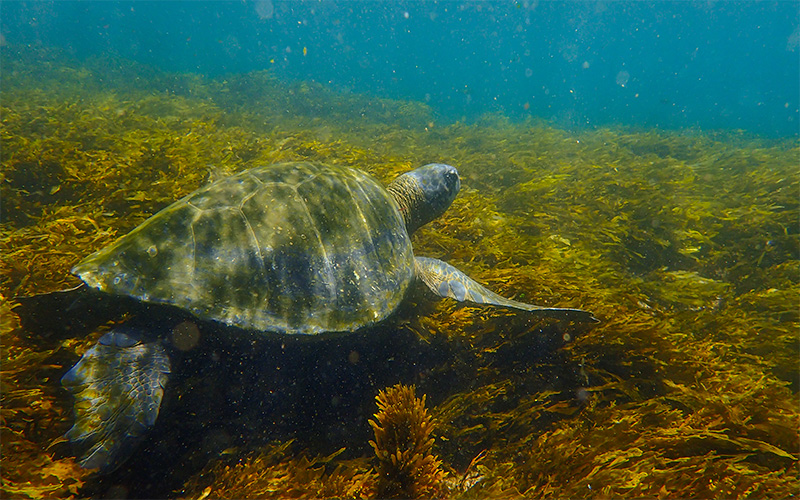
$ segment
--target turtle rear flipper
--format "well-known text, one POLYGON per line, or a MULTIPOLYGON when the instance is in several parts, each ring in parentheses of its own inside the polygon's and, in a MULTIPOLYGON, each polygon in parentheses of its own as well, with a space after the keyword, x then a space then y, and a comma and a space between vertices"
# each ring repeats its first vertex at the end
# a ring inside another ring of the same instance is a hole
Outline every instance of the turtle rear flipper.
POLYGON ((142 333, 124 325, 102 336, 97 344, 87 351, 76 365, 62 377, 61 382, 74 396, 74 425, 65 435, 78 451, 80 464, 86 468, 96 468, 108 473, 125 461, 155 422, 158 415, 165 385, 170 372, 170 362, 162 342, 144 342, 142 333))
POLYGON ((453 266, 437 259, 416 256, 415 260, 417 275, 427 286, 434 293, 442 297, 448 297, 460 301, 469 301, 481 304, 486 304, 523 310, 546 316, 563 319, 586 322, 599 322, 591 313, 580 309, 544 307, 525 303, 503 297, 487 289, 453 266))

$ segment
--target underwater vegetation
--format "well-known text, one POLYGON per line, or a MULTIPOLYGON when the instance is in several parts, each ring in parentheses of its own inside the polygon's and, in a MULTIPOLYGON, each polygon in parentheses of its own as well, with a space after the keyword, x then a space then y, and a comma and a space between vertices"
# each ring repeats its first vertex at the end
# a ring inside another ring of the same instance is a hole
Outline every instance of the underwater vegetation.
POLYGON ((494 114, 474 123, 442 124, 426 105, 337 92, 314 83, 283 83, 266 72, 212 79, 186 74, 171 74, 111 57, 78 62, 61 53, 5 46, 2 51, 0 280, 2 496, 13 498, 145 497, 330 498, 424 497, 461 498, 791 498, 800 492, 800 320, 800 145, 797 139, 767 140, 739 131, 669 131, 617 128, 565 132, 534 120, 516 124, 494 114), (77 466, 62 436, 71 425, 71 400, 58 380, 110 325, 79 331, 37 335, 20 326, 15 298, 77 285, 68 270, 84 256, 110 243, 168 204, 215 178, 264 163, 310 159, 360 168, 387 182, 402 172, 434 160, 454 164, 462 176, 462 192, 444 216, 414 234, 415 253, 447 260, 499 293, 536 304, 589 309, 603 322, 591 326, 542 321, 516 312, 433 299, 419 292, 379 331, 308 343, 268 340, 227 345, 208 338, 191 354, 154 431, 131 461, 109 476, 99 477, 77 466))
POLYGON ((425 397, 417 399, 414 393, 416 388, 397 385, 380 392, 376 398, 379 410, 369 422, 375 433, 375 440, 370 442, 378 461, 378 482, 376 496, 380 498, 436 498, 442 496, 444 491, 443 481, 444 473, 441 469, 441 462, 430 452, 434 441, 431 435, 434 425, 425 408, 425 397))

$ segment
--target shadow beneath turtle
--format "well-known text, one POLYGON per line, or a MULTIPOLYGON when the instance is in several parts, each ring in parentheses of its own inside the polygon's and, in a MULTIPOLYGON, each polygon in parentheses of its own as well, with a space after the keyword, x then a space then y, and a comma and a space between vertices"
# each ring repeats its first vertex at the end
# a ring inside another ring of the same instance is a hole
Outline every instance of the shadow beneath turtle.
MULTIPOLYGON (((251 332, 196 320, 178 309, 115 301, 98 302, 96 294, 84 291, 67 301, 63 295, 38 299, 35 310, 64 310, 33 321, 24 317, 23 326, 48 344, 62 337, 82 335, 126 313, 145 323, 154 334, 168 339, 172 371, 156 424, 128 461, 110 474, 92 476, 80 494, 90 497, 163 498, 179 495, 185 483, 214 459, 237 459, 271 442, 294 440, 297 448, 324 456, 345 447, 342 459, 371 455, 372 430, 367 421, 376 411, 374 399, 379 390, 399 382, 416 385, 420 394, 425 394, 430 408, 457 394, 492 382, 486 377, 515 377, 523 391, 557 390, 569 395, 580 384, 575 368, 558 348, 565 342, 561 323, 542 323, 526 314, 511 314, 474 327, 495 332, 484 336, 493 346, 474 345, 466 336, 428 333, 418 318, 427 316, 437 305, 425 291, 413 291, 398 311, 378 326, 353 333, 304 337, 251 332), (49 309, 42 309, 42 300, 51 301, 49 309), (499 334, 509 341, 496 341, 499 334)), ((464 468, 485 443, 451 443, 444 450, 452 467, 464 468)), ((503 411, 513 400, 493 401, 487 411, 503 411)), ((70 454, 69 445, 60 445, 59 453, 70 454)), ((75 360, 62 360, 66 371, 75 360)))
POLYGON ((191 476, 199 472, 212 458, 241 456, 270 442, 294 440, 299 447, 326 455, 346 446, 345 458, 369 455, 372 430, 366 421, 375 413, 374 398, 379 390, 398 382, 417 383, 438 366, 447 364, 452 355, 446 341, 424 342, 412 331, 392 323, 360 332, 313 340, 248 334, 232 335, 228 329, 200 323, 201 341, 190 350, 172 355, 173 370, 156 424, 133 456, 117 470, 105 476, 97 476, 88 482, 82 494, 101 497, 158 498, 173 496, 191 476))
MULTIPOLYGON (((255 340, 248 345, 243 339, 209 335, 197 351, 183 357, 168 388, 161 414, 154 428, 133 457, 114 473, 91 480, 83 493, 94 497, 125 496, 129 498, 164 498, 179 495, 188 480, 199 473, 211 460, 220 459, 233 463, 270 442, 295 440, 292 449, 307 450, 309 455, 326 455, 345 447, 340 460, 373 455, 367 442, 374 437, 367 420, 376 412, 374 398, 379 390, 399 382, 417 385, 419 394, 427 394, 429 408, 458 393, 479 385, 478 366, 483 363, 509 363, 524 371, 522 358, 535 352, 548 365, 565 367, 562 356, 533 342, 520 349, 503 349, 491 359, 480 362, 460 344, 437 336, 424 342, 412 329, 393 325, 344 336, 306 342, 272 338, 255 340)), ((451 443, 446 451, 451 466, 463 469, 485 443, 451 443)), ((549 387, 575 384, 570 368, 542 375, 541 385, 549 387)), ((497 400, 486 411, 502 411, 512 402, 497 400)), ((214 478, 204 478, 210 485, 214 478)))
POLYGON ((128 297, 113 296, 95 291, 83 284, 73 288, 58 291, 27 296, 14 297, 13 312, 19 316, 23 336, 34 344, 51 348, 65 339, 84 336, 105 323, 121 318, 127 313, 134 313, 146 310, 148 306, 128 297))

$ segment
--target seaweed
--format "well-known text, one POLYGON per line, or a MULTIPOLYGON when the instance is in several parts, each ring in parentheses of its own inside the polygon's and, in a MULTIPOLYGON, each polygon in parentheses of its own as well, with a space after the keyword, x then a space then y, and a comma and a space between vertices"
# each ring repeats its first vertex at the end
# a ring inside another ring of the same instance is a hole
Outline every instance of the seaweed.
MULTIPOLYGON (((800 146, 796 137, 772 140, 735 132, 636 130, 621 127, 565 132, 536 119, 516 123, 499 114, 471 123, 444 123, 423 104, 338 92, 314 83, 283 83, 267 71, 216 78, 170 73, 109 56, 81 62, 45 48, 4 47, 0 128, 2 216, 0 223, 0 340, 2 344, 2 491, 4 496, 65 498, 100 495, 108 484, 136 485, 136 465, 102 481, 76 466, 60 436, 69 426, 70 403, 57 380, 107 327, 80 338, 40 339, 17 322, 15 297, 62 289, 79 283, 68 270, 84 256, 110 243, 168 204, 217 177, 275 161, 309 160, 348 165, 368 171, 384 182, 414 166, 437 160, 458 166, 463 190, 446 214, 414 234, 415 252, 449 261, 499 293, 533 303, 590 309, 603 323, 589 328, 501 310, 415 295, 381 331, 385 336, 414 335, 421 343, 395 355, 409 365, 393 378, 361 370, 370 349, 355 349, 348 364, 360 378, 347 408, 338 399, 311 409, 299 395, 288 414, 268 418, 272 389, 265 381, 263 409, 236 418, 247 424, 238 443, 219 456, 188 444, 168 450, 189 471, 183 488, 157 484, 147 491, 162 497, 351 497, 438 495, 451 498, 594 497, 790 497, 798 492, 800 349, 798 294, 800 290, 800 181, 796 175, 800 146), (390 480, 391 453, 386 437, 393 407, 416 415, 416 457, 405 463, 428 464, 429 490, 390 480), (314 414, 320 429, 270 434, 275 420, 290 429, 297 407, 314 414), (369 446, 369 420, 378 388, 397 383, 405 387, 385 391, 372 430, 384 433, 369 446), (419 344, 439 351, 436 356, 420 353, 419 344), (256 431, 274 442, 245 438, 256 431), (429 442, 436 421, 435 455, 429 442), (426 396, 417 400, 410 384, 426 396)), ((315 369, 325 380, 337 376, 338 351, 321 349, 315 369)), ((164 416, 162 437, 182 421, 164 416)), ((279 393, 302 395, 309 387, 279 393)), ((153 441, 148 451, 166 452, 153 441)))
POLYGON ((345 450, 340 450, 328 456, 316 456, 309 459, 304 452, 290 453, 293 441, 275 443, 264 448, 254 455, 240 460, 234 464, 217 461, 209 465, 203 473, 190 480, 180 495, 184 498, 314 498, 348 498, 359 499, 374 498, 375 477, 364 460, 341 461, 333 467, 334 459, 345 450))
POLYGON ((425 396, 418 400, 415 395, 415 388, 398 384, 379 393, 376 398, 379 411, 375 415, 374 420, 369 421, 375 433, 374 440, 369 442, 375 452, 378 464, 377 469, 378 479, 376 493, 378 498, 438 498, 444 496, 444 472, 441 468, 441 462, 431 452, 434 440, 431 436, 434 424, 425 407, 425 396))

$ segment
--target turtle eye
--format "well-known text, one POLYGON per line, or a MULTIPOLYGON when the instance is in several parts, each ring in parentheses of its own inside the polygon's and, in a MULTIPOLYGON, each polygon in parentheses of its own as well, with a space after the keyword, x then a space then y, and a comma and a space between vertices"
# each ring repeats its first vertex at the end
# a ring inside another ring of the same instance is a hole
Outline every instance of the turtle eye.
POLYGON ((452 188, 459 190, 460 188, 460 178, 457 170, 452 166, 445 174, 446 184, 452 188))

